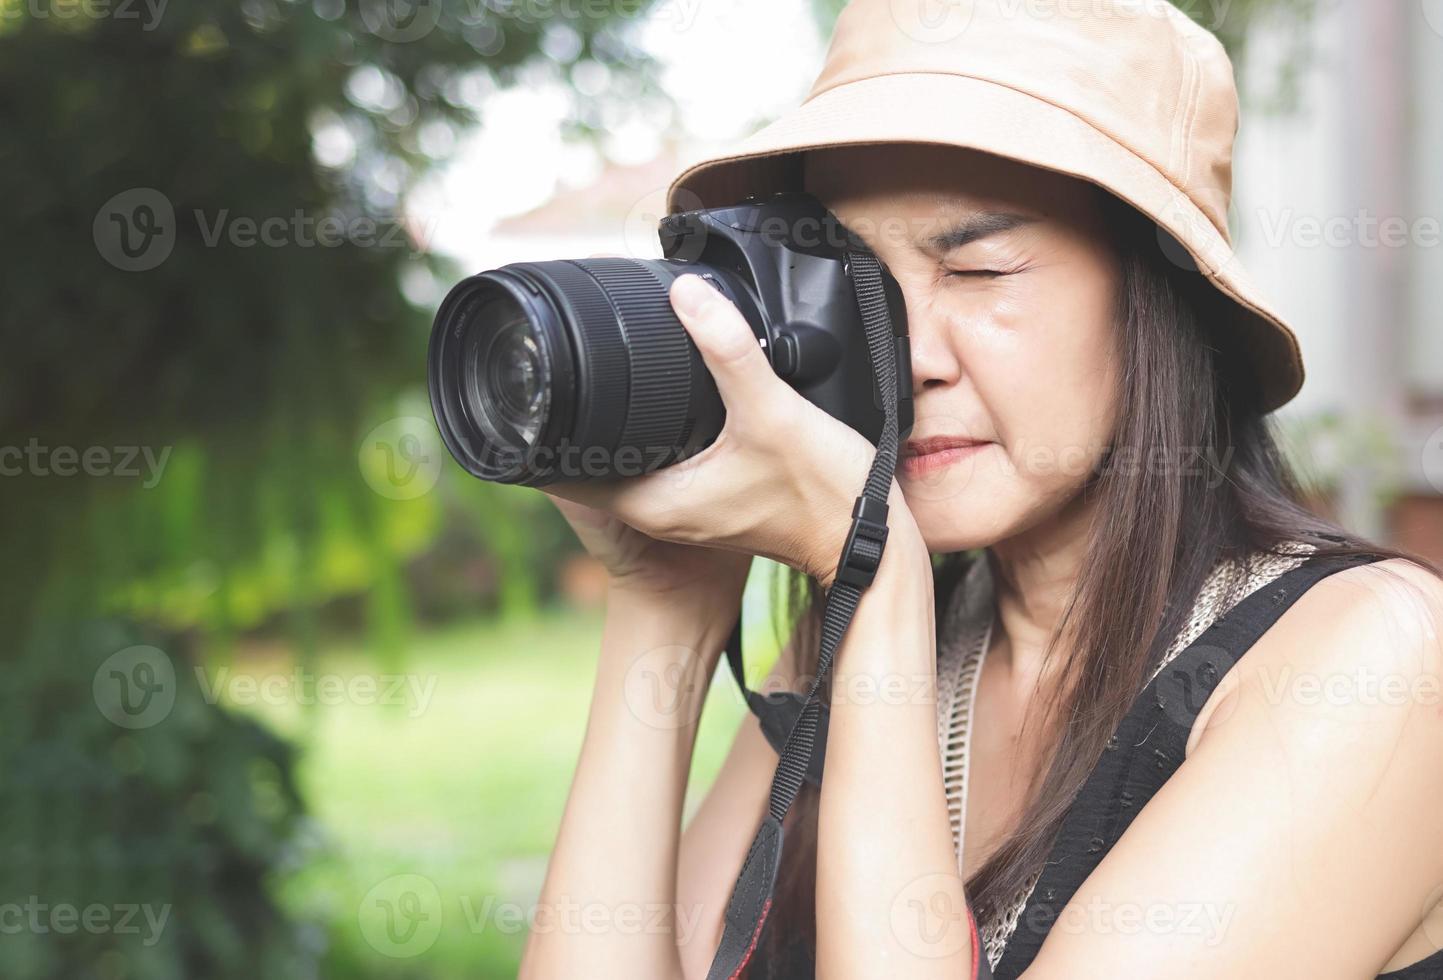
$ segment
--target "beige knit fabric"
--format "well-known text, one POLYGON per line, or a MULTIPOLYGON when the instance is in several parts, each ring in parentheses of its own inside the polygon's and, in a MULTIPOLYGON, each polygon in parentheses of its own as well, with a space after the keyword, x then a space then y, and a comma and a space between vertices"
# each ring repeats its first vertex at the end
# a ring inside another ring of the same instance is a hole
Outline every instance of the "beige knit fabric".
MULTIPOLYGON (((991 639, 995 611, 990 568, 984 556, 979 556, 949 599, 940 624, 938 650, 938 734, 949 815, 959 867, 963 852, 967 790, 967 764, 978 677, 991 639)), ((1291 552, 1286 556, 1257 553, 1245 560, 1219 561, 1204 581, 1187 620, 1152 673, 1149 680, 1242 598, 1300 564, 1313 547, 1301 541, 1279 550, 1291 552)), ((1034 874, 1003 911, 980 920, 981 937, 990 965, 995 969, 1041 872, 1034 874)))

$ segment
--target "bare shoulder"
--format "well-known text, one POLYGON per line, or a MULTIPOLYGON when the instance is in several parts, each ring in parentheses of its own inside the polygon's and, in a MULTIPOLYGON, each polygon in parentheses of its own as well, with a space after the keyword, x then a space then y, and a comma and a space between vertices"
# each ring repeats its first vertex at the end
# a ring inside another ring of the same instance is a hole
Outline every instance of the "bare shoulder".
MULTIPOLYGON (((1392 686, 1406 684, 1424 699, 1443 674, 1443 580, 1422 566, 1397 558, 1348 568, 1321 579, 1299 597, 1232 670, 1220 695, 1231 699, 1248 686, 1271 685, 1275 691, 1290 678, 1310 688, 1313 683, 1330 684, 1337 692, 1346 676, 1366 688, 1374 681, 1392 686)), ((1207 726, 1224 713, 1220 703, 1207 726)), ((1443 690, 1438 690, 1435 703, 1443 707, 1443 690)))
POLYGON ((1301 595, 1225 676, 1203 711, 1187 745, 1189 756, 1235 714, 1240 696, 1252 696, 1281 709, 1299 705, 1359 714, 1384 702, 1430 708, 1443 722, 1443 580, 1415 563, 1394 558, 1344 569, 1321 579, 1301 595))
POLYGON ((1443 920, 1443 831, 1435 816, 1443 807, 1443 667, 1438 625, 1443 624, 1443 584, 1425 570, 1400 560, 1343 570, 1318 581, 1293 603, 1222 680, 1229 686, 1182 765, 1164 782, 1063 910, 1062 921, 1094 922, 1090 910, 1136 905, 1173 910, 1198 904, 1220 916, 1213 934, 1183 933, 1181 927, 1119 936, 1115 928, 1054 929, 1025 978, 1076 977, 1079 962, 1099 966, 1090 976, 1371 976, 1415 962, 1437 950, 1429 935, 1443 920))
POLYGON ((1371 618, 1384 619, 1389 626, 1404 631, 1401 638, 1426 648, 1431 643, 1436 650, 1439 638, 1439 621, 1443 616, 1443 580, 1426 568, 1401 558, 1381 561, 1352 567, 1324 578, 1305 594, 1300 601, 1317 591, 1315 605, 1334 606, 1361 625, 1371 618))

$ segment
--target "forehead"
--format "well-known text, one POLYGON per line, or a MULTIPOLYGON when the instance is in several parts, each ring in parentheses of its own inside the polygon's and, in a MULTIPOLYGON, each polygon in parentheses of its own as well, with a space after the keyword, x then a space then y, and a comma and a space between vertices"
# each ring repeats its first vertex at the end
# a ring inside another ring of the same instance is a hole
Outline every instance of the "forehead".
POLYGON ((896 218, 917 226, 919 234, 933 225, 960 215, 990 211, 1020 214, 1048 223, 1091 226, 1099 215, 1098 190, 1086 182, 989 154, 958 147, 929 144, 872 144, 813 149, 803 153, 803 186, 844 221, 862 219, 874 222, 896 218))

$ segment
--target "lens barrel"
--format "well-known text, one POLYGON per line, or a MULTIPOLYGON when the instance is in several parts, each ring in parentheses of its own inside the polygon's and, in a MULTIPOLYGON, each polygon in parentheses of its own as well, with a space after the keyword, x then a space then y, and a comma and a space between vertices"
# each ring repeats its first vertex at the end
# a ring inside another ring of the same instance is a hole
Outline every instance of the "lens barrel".
POLYGON ((668 299, 669 284, 683 272, 707 272, 694 264, 612 258, 514 263, 467 279, 454 288, 443 303, 432 330, 428 362, 428 380, 433 410, 445 445, 468 472, 487 481, 532 485, 638 475, 671 464, 709 444, 720 430, 725 415, 715 385, 668 299))

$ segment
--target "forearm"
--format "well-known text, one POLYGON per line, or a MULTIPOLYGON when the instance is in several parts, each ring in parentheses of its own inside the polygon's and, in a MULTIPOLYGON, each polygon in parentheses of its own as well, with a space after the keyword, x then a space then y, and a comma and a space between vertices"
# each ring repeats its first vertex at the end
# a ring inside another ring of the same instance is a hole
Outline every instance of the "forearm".
POLYGON ((935 640, 930 567, 925 547, 905 513, 895 520, 877 577, 865 594, 838 652, 819 820, 817 897, 817 976, 827 980, 886 976, 966 978, 972 952, 961 881, 952 841, 936 734, 935 640))
POLYGON ((596 683, 581 753, 541 896, 521 975, 526 978, 619 977, 679 977, 676 937, 694 913, 675 907, 680 817, 701 702, 727 629, 712 615, 614 591, 609 597, 596 683))

